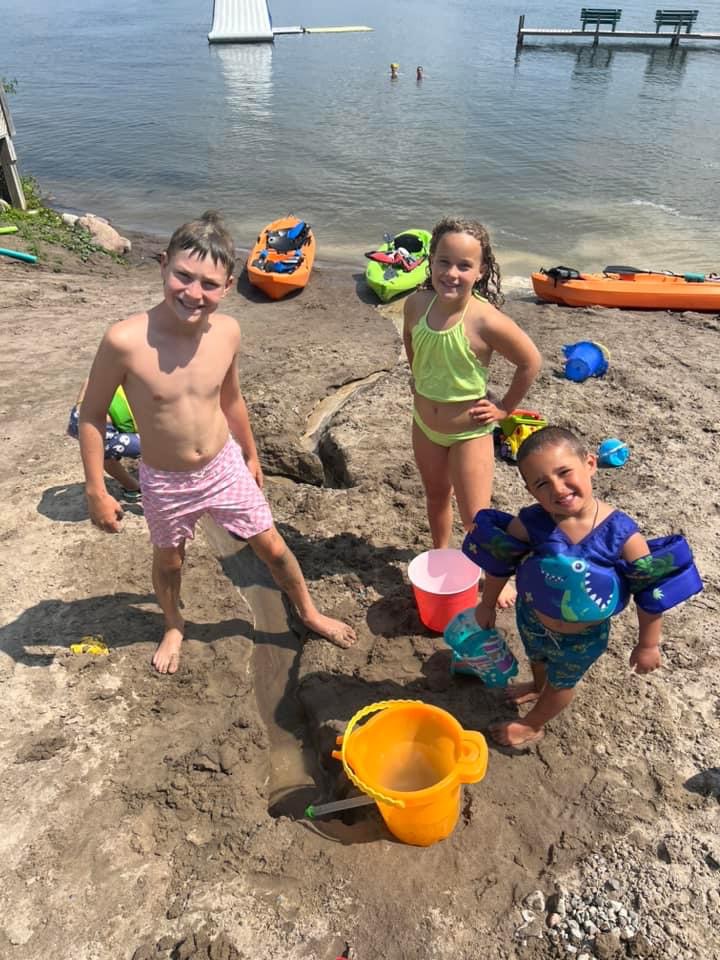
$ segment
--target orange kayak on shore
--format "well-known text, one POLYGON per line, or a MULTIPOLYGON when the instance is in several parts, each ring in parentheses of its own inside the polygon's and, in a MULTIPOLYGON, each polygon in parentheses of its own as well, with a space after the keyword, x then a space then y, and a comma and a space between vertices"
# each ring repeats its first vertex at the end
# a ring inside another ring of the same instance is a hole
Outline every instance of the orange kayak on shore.
POLYGON ((601 274, 585 274, 563 267, 531 274, 534 291, 539 298, 546 301, 576 307, 598 306, 635 309, 720 312, 720 278, 712 279, 696 274, 679 275, 646 271, 628 272, 611 272, 611 267, 601 274))
POLYGON ((264 227, 250 253, 246 264, 249 281, 273 299, 277 300, 306 286, 314 263, 316 244, 310 225, 293 215, 273 221, 264 227))

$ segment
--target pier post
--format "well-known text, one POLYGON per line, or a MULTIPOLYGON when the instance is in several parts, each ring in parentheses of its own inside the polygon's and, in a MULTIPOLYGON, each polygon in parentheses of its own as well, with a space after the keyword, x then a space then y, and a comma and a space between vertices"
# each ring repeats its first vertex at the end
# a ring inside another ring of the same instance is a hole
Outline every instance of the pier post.
POLYGON ((522 31, 524 26, 525 18, 524 14, 519 16, 518 30, 516 40, 516 55, 522 47, 523 43, 523 35, 522 31))

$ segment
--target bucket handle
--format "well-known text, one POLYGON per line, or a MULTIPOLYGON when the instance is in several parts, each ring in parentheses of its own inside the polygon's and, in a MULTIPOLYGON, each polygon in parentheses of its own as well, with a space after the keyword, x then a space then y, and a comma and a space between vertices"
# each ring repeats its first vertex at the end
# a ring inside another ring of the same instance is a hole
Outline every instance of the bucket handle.
POLYGON ((458 776, 461 783, 475 783, 483 779, 486 773, 488 762, 488 751, 486 739, 482 734, 476 731, 463 731, 461 750, 461 756, 457 766, 458 776))
POLYGON ((365 783, 354 773, 347 760, 346 753, 346 745, 354 728, 359 721, 370 714, 401 704, 422 702, 417 700, 403 699, 387 700, 365 706, 354 715, 349 722, 343 735, 336 738, 336 745, 341 747, 341 751, 332 751, 332 757, 342 762, 344 770, 349 780, 358 788, 376 801, 400 808, 405 808, 405 802, 399 799, 389 797, 376 790, 365 783))
POLYGON ((611 357, 609 349, 603 344, 598 341, 593 341, 595 345, 599 347, 604 356, 605 362, 609 363, 611 357))

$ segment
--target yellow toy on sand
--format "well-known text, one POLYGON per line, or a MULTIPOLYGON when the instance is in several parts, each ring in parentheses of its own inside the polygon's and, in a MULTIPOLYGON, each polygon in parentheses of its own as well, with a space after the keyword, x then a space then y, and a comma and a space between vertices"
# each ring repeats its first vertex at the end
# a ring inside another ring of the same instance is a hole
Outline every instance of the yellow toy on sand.
POLYGON ((76 655, 88 654, 95 655, 109 655, 109 650, 103 639, 102 635, 87 635, 82 637, 81 641, 70 645, 70 652, 76 655))
POLYGON ((500 446, 500 454, 504 459, 515 462, 520 447, 527 437, 536 431, 548 425, 547 420, 537 411, 517 409, 498 424, 501 433, 500 446))

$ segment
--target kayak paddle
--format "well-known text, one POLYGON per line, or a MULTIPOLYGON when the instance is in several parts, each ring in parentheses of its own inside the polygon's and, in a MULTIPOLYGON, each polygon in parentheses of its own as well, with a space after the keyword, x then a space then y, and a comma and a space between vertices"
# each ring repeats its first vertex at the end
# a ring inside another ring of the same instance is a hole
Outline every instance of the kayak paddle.
POLYGON ((604 268, 603 274, 622 274, 629 275, 636 274, 665 276, 682 278, 687 282, 704 282, 706 278, 704 274, 696 273, 691 273, 677 274, 668 270, 654 270, 643 268, 638 268, 621 265, 609 265, 604 268))
POLYGON ((622 265, 609 265, 604 268, 603 273, 628 274, 657 274, 669 276, 678 276, 671 271, 659 270, 655 270, 644 268, 639 268, 622 265))

